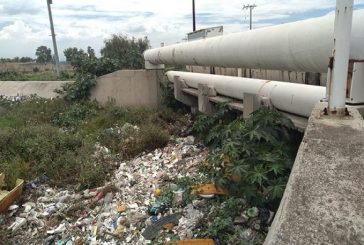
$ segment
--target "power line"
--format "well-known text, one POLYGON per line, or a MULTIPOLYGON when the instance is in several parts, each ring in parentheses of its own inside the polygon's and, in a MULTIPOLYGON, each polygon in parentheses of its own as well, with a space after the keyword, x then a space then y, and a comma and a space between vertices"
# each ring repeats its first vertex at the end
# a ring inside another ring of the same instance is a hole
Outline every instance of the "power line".
POLYGON ((243 5, 243 9, 242 7, 243 10, 248 9, 250 10, 250 31, 252 28, 252 10, 256 7, 258 6, 255 4, 246 4, 248 5, 243 5))

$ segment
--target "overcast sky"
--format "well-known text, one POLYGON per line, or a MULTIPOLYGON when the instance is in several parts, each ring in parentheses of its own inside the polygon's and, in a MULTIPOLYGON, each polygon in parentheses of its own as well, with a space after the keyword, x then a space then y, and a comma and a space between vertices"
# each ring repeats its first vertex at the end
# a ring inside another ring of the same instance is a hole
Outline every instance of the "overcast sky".
MULTIPOLYGON (((63 50, 68 47, 74 47, 85 48, 90 45, 98 52, 103 45, 103 40, 115 33, 125 34, 129 36, 140 37, 148 36, 152 46, 157 47, 162 42, 169 44, 180 42, 192 29, 191 0, 54 0, 52 5, 54 23, 57 36, 58 50, 63 61, 63 50)), ((253 0, 249 1, 241 0, 196 0, 197 29, 221 25, 224 25, 224 34, 228 33, 247 30, 249 18, 248 10, 242 11, 242 4, 254 3, 258 5, 254 10, 253 14, 254 28, 260 28, 266 26, 290 22, 325 15, 333 11, 335 6, 335 0, 253 0)), ((52 48, 46 0, 0 0, 0 57, 28 56, 33 57, 38 46, 45 45, 52 48)), ((364 0, 355 0, 355 9, 364 8, 364 0)))

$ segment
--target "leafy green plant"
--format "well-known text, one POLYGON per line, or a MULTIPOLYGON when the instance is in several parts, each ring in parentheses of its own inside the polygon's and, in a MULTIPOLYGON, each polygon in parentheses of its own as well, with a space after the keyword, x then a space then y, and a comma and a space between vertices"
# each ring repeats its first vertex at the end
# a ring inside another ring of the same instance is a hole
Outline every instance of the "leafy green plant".
POLYGON ((52 120, 53 124, 54 124, 61 127, 75 127, 79 125, 81 123, 88 117, 94 115, 96 115, 97 111, 97 105, 93 103, 72 103, 67 110, 63 111, 56 112, 52 120))
POLYGON ((227 105, 227 104, 222 103, 217 105, 217 111, 211 116, 202 114, 198 116, 191 128, 189 129, 189 133, 194 134, 206 144, 214 148, 221 145, 223 137, 222 133, 230 132, 224 130, 227 125, 235 119, 234 115, 227 105))
POLYGON ((231 197, 221 198, 207 204, 206 210, 211 210, 198 222, 196 233, 198 237, 204 237, 217 239, 225 243, 234 233, 234 226, 233 221, 235 217, 239 214, 243 206, 243 201, 241 198, 231 197))
POLYGON ((238 118, 228 123, 224 123, 223 112, 210 118, 205 116, 198 120, 192 129, 196 132, 205 134, 205 142, 211 146, 211 152, 209 158, 209 165, 204 169, 219 187, 227 188, 231 194, 245 198, 251 203, 257 205, 278 205, 288 179, 291 167, 293 163, 295 146, 299 142, 294 142, 296 134, 294 126, 290 120, 282 116, 279 112, 269 109, 260 109, 252 114, 250 118, 246 120, 238 118))
POLYGON ((66 93, 65 97, 63 97, 67 100, 72 101, 84 100, 90 95, 90 91, 93 86, 95 86, 96 82, 96 76, 92 74, 86 73, 88 74, 77 74, 75 82, 71 83, 67 83, 63 85, 62 86, 63 92, 61 93, 66 93))

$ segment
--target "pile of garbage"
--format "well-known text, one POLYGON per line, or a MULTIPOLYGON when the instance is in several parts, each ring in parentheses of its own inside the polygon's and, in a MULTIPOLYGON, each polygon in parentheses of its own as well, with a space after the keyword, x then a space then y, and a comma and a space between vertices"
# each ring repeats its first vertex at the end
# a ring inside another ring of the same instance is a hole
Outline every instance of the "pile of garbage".
MULTIPOLYGON (((23 102, 34 99, 35 98, 40 98, 35 94, 28 95, 24 95, 16 94, 18 95, 10 96, 4 95, 0 95, 0 101, 2 101, 12 103, 16 103, 23 102)), ((52 97, 51 99, 53 99, 52 97)))
MULTIPOLYGON (((174 240, 196 239, 195 229, 199 221, 208 211, 205 207, 214 195, 206 197, 199 197, 186 203, 186 189, 175 184, 176 180, 187 177, 196 178, 203 178, 198 170, 199 166, 205 162, 208 154, 207 148, 199 144, 195 144, 193 136, 182 138, 176 138, 166 147, 149 153, 145 153, 129 161, 121 162, 108 183, 101 187, 79 191, 75 188, 55 188, 48 185, 46 176, 42 176, 26 184, 26 188, 22 200, 18 203, 9 207, 9 211, 5 214, 0 216, 0 227, 11 235, 9 239, 14 244, 55 244, 59 245, 102 244, 150 244, 156 242, 164 244, 174 240)), ((265 222, 269 223, 273 215, 270 211, 253 208, 247 210, 234 220, 238 228, 243 223, 250 222, 251 228, 237 231, 241 233, 242 239, 249 240, 253 238, 255 232, 260 230, 260 215, 265 212, 265 222)), ((111 154, 107 149, 102 147, 104 154, 111 154)))

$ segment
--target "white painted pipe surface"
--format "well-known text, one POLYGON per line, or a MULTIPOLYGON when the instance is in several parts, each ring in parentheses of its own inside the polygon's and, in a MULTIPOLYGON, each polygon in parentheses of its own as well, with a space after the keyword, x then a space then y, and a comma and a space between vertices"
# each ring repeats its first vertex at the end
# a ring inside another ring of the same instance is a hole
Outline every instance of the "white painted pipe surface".
MULTIPOLYGON (((263 28, 190 42, 178 44, 152 49, 145 51, 144 56, 145 60, 153 64, 171 64, 208 66, 257 68, 268 69, 296 71, 319 72, 327 72, 329 59, 332 55, 334 23, 334 15, 331 15, 322 17, 263 28)), ((350 59, 360 60, 364 60, 364 10, 356 10, 353 15, 353 21, 351 39, 350 59)))
POLYGON ((309 117, 315 104, 325 97, 326 93, 326 87, 284 82, 255 79, 217 75, 172 71, 166 73, 169 81, 173 82, 174 77, 176 76, 189 87, 198 89, 198 84, 205 84, 214 88, 218 94, 242 100, 243 98, 243 93, 247 93, 259 95, 262 97, 268 97, 273 106, 280 110, 306 117, 309 117))

